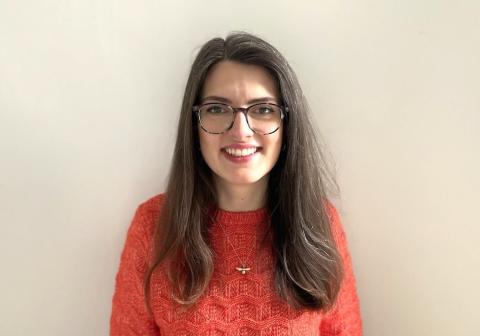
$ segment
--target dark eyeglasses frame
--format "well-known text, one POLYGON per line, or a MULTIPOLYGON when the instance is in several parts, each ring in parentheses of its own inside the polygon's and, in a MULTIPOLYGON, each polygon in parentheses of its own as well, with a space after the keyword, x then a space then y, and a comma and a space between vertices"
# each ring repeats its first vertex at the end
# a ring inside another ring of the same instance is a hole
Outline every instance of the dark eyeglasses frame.
POLYGON ((274 131, 267 133, 259 133, 252 128, 249 123, 247 115, 249 110, 253 107, 260 105, 272 105, 280 108, 281 114, 281 123, 287 115, 289 110, 288 106, 284 106, 272 103, 264 102, 266 103, 257 103, 249 106, 245 108, 239 107, 234 107, 230 105, 225 103, 210 102, 199 105, 194 105, 191 111, 196 114, 199 123, 202 129, 206 132, 210 134, 222 134, 226 132, 232 128, 234 124, 235 120, 235 113, 240 112, 244 114, 246 122, 249 127, 254 133, 264 135, 268 135, 276 132, 281 126, 277 127, 274 131), (206 105, 223 105, 228 107, 232 109, 234 113, 231 124, 224 131, 220 132, 211 132, 204 128, 201 121, 200 113, 200 109, 206 105))

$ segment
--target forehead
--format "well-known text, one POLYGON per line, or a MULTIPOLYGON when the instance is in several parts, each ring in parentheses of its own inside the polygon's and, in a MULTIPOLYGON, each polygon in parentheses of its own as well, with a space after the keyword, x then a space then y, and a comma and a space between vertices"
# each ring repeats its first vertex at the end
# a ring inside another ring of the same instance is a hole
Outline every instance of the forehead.
POLYGON ((230 61, 221 61, 213 66, 209 71, 203 84, 202 93, 202 98, 209 96, 218 96, 226 98, 234 102, 241 104, 249 100, 261 97, 270 97, 274 99, 278 99, 278 86, 273 76, 264 68, 260 66, 230 61))

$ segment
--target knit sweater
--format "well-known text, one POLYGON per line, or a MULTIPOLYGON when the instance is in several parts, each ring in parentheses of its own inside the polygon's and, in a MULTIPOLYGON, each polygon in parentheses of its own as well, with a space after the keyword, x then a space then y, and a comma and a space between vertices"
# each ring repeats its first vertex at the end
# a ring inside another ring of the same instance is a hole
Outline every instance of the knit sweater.
POLYGON ((110 324, 110 336, 140 335, 144 336, 197 335, 252 335, 273 336, 288 335, 361 336, 362 332, 359 304, 346 237, 335 208, 329 204, 329 216, 333 234, 344 264, 345 277, 333 309, 324 314, 321 310, 294 309, 279 297, 274 286, 274 259, 270 248, 271 238, 263 239, 270 220, 267 208, 244 212, 234 212, 217 209, 212 213, 212 225, 209 232, 214 258, 214 270, 207 289, 192 308, 184 310, 172 298, 172 286, 165 274, 165 266, 161 265, 153 274, 151 288, 151 301, 153 316, 147 313, 143 291, 144 277, 152 251, 153 233, 165 196, 161 194, 154 197, 139 206, 129 228, 117 275, 110 324), (247 265, 250 270, 243 273, 235 268, 247 265))

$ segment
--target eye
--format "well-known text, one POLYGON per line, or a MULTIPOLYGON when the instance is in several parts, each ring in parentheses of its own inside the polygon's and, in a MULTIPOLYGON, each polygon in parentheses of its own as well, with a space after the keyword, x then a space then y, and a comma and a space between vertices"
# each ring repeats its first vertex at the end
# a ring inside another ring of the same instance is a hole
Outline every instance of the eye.
POLYGON ((261 106, 259 109, 259 113, 264 114, 268 114, 273 112, 273 109, 268 106, 261 106))
POLYGON ((220 105, 208 105, 205 107, 205 111, 208 113, 213 114, 221 114, 226 112, 226 108, 224 106, 220 105))
POLYGON ((252 110, 253 113, 259 115, 266 115, 271 114, 275 112, 275 108, 273 106, 267 105, 257 105, 259 106, 255 106, 252 110))

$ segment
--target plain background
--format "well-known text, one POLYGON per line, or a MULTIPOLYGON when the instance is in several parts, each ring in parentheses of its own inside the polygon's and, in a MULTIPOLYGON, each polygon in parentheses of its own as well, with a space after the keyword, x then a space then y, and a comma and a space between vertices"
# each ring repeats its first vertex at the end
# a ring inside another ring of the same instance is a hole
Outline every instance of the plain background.
POLYGON ((335 161, 342 197, 336 201, 347 233, 358 284, 365 336, 478 335, 480 291, 479 201, 480 197, 480 33, 478 1, 407 0, 249 1, 188 1, 54 0, 0 1, 0 331, 1 335, 107 335, 114 281, 126 231, 138 204, 163 190, 170 161, 179 109, 189 68, 198 49, 206 40, 238 29, 266 38, 286 56, 299 78, 321 132, 335 161))

